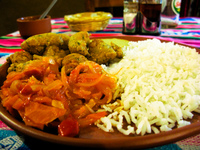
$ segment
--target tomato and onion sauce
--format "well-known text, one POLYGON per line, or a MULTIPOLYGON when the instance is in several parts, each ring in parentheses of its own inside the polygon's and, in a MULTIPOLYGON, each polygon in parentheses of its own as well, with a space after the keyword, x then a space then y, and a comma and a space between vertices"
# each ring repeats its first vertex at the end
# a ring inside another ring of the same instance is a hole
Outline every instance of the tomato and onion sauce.
POLYGON ((59 121, 58 132, 61 136, 68 136, 73 137, 78 135, 80 129, 88 126, 92 124, 102 117, 106 116, 107 112, 96 112, 100 105, 108 103, 112 100, 112 93, 116 86, 116 80, 115 76, 107 74, 99 64, 91 61, 87 61, 80 64, 67 76, 65 72, 65 67, 62 67, 61 72, 59 71, 59 67, 54 59, 48 57, 44 57, 40 60, 35 60, 26 65, 24 70, 21 72, 10 72, 7 77, 0 91, 1 102, 4 107, 14 116, 20 115, 26 125, 42 129, 49 124, 55 121, 59 121))

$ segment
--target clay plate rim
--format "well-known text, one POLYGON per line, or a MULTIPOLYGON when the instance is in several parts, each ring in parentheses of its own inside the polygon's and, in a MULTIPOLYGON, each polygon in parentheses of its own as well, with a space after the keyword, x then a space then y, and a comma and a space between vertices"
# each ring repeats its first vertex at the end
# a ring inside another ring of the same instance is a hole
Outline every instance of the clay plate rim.
MULTIPOLYGON (((171 143, 196 135, 200 133, 200 114, 195 114, 193 119, 191 119, 191 124, 183 127, 174 129, 170 131, 164 132, 157 134, 151 134, 143 136, 135 136, 111 137, 106 138, 102 137, 94 138, 95 137, 81 138, 77 138, 63 137, 56 135, 44 132, 40 130, 27 126, 23 123, 11 116, 2 105, 1 103, 0 106, 0 119, 15 131, 27 136, 44 141, 59 144, 73 146, 87 147, 106 148, 146 148, 158 146, 171 143)), ((108 37, 94 37, 97 38, 114 38, 125 39, 130 41, 134 41, 144 40, 148 39, 144 37, 130 36, 120 36, 118 37, 110 36, 108 37)), ((9 65, 8 61, 7 63, 6 63, 0 67, 0 79, 1 79, 0 83, 2 86, 2 81, 6 80, 5 79, 5 72, 9 65)), ((97 132, 102 131, 95 127, 95 132, 97 132)), ((196 49, 198 53, 200 53, 200 49, 196 49)), ((170 41, 160 40, 163 42, 168 42, 170 41)))

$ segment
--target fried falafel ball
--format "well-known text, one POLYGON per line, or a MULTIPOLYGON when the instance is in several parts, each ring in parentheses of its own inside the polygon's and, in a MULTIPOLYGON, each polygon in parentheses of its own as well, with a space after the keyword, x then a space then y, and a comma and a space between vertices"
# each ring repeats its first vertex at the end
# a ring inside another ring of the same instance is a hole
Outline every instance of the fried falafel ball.
POLYGON ((8 57, 9 60, 10 58, 11 63, 23 63, 33 59, 32 55, 28 52, 24 51, 18 51, 20 52, 16 52, 8 57))
POLYGON ((65 66, 65 69, 66 75, 69 75, 72 70, 76 68, 76 66, 77 66, 81 63, 87 61, 87 58, 84 56, 80 54, 76 53, 72 53, 64 57, 62 62, 62 66, 65 66))
POLYGON ((60 47, 54 45, 46 47, 46 49, 43 54, 43 56, 53 56, 57 58, 62 58, 66 56, 68 53, 69 55, 69 51, 67 50, 63 50, 58 48, 60 47))
POLYGON ((16 71, 18 72, 23 70, 25 65, 23 64, 25 64, 29 61, 33 59, 33 56, 29 53, 25 51, 18 51, 20 52, 16 52, 9 57, 8 57, 7 61, 10 61, 12 63, 8 69, 8 73, 12 71, 16 71))
POLYGON ((33 56, 33 60, 42 60, 43 58, 43 56, 38 55, 34 54, 33 56))
POLYGON ((123 57, 123 53, 122 48, 112 42, 111 41, 111 46, 117 54, 116 58, 117 57, 118 58, 122 58, 123 57))
POLYGON ((63 50, 58 48, 60 47, 53 45, 51 46, 46 47, 46 50, 44 51, 43 56, 50 56, 54 58, 55 58, 56 62, 60 65, 58 66, 61 66, 62 59, 67 55, 69 54, 69 50, 63 50))
POLYGON ((61 49, 68 50, 69 49, 68 46, 69 41, 70 37, 68 35, 64 34, 59 34, 59 35, 63 40, 63 44, 58 47, 61 49))
POLYGON ((116 59, 117 54, 112 47, 104 42, 103 40, 99 39, 95 39, 90 42, 88 48, 89 46, 89 51, 90 57, 89 55, 88 59, 94 61, 99 64, 107 63, 108 62, 114 59, 115 57, 116 59))
POLYGON ((32 54, 41 55, 42 55, 45 50, 47 46, 51 46, 54 45, 60 47, 66 47, 67 49, 66 45, 68 44, 69 36, 68 39, 66 34, 66 36, 54 33, 43 33, 45 34, 40 34, 32 36, 27 39, 23 42, 22 41, 21 48, 26 51, 27 51, 32 54))
POLYGON ((84 31, 80 31, 82 32, 79 32, 75 34, 70 37, 68 46, 71 53, 78 53, 84 55, 84 56, 88 55, 88 50, 87 45, 89 44, 89 40, 90 41, 88 32, 84 31))
POLYGON ((7 71, 9 73, 13 71, 19 72, 23 71, 25 67, 30 61, 26 61, 28 62, 20 63, 15 63, 11 64, 7 71))

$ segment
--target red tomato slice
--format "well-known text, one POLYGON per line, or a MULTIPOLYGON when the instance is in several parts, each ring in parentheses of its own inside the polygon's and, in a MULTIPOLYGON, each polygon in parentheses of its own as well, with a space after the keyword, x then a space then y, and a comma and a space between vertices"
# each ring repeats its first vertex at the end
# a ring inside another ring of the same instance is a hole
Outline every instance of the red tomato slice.
POLYGON ((61 136, 65 136, 72 137, 76 136, 79 132, 79 124, 77 120, 70 115, 68 118, 61 122, 61 123, 58 127, 58 131, 61 136))

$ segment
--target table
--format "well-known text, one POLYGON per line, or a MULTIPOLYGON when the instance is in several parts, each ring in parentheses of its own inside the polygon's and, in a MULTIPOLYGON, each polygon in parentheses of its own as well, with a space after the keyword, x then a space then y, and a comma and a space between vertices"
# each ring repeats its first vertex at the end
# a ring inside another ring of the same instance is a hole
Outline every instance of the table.
MULTIPOLYGON (((195 47, 200 49, 200 18, 193 18, 190 17, 186 18, 180 18, 180 23, 176 28, 172 29, 161 29, 161 36, 142 36, 149 37, 167 40, 176 42, 195 47)), ((0 149, 34 149, 39 147, 37 146, 41 144, 44 146, 49 146, 50 147, 49 143, 39 141, 38 140, 36 146, 33 142, 34 140, 27 139, 21 135, 19 135, 1 121, 0 122, 0 149)), ((25 40, 20 37, 18 30, 16 32, 0 37, 0 66, 5 62, 7 57, 11 54, 17 51, 21 51, 20 44, 25 40)), ((158 147, 152 148, 150 150, 167 149, 174 149, 178 150, 180 149, 191 150, 195 150, 200 149, 200 134, 196 135, 198 136, 191 137, 181 141, 174 143, 158 147)), ((90 32, 92 37, 115 36, 124 36, 122 33, 122 28, 123 18, 114 18, 110 20, 109 24, 105 30, 101 31, 94 32, 90 32)), ((64 22, 63 18, 56 18, 52 20, 52 33, 65 33, 71 35, 74 33, 69 29, 67 24, 64 22)), ((140 34, 135 36, 141 36, 140 34)))

